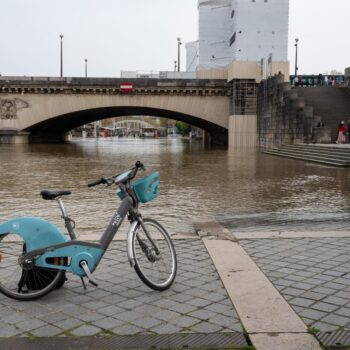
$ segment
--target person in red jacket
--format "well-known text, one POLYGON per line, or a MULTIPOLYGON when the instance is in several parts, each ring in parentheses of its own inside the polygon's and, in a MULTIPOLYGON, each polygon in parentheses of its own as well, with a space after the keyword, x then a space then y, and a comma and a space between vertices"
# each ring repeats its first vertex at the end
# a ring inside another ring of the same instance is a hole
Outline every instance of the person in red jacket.
POLYGON ((338 129, 338 137, 336 143, 339 144, 340 144, 346 141, 346 135, 347 129, 344 121, 343 121, 339 124, 338 129))

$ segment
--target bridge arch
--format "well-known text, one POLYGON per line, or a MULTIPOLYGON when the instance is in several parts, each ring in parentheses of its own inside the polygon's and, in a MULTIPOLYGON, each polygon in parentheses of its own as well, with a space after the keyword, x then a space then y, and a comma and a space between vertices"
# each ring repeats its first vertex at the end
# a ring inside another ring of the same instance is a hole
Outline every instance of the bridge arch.
POLYGON ((17 132, 29 132, 31 142, 58 142, 64 133, 79 126, 95 121, 120 116, 145 115, 161 117, 182 121, 198 127, 208 132, 211 136, 213 143, 227 144, 227 138, 230 113, 230 100, 225 92, 226 87, 219 88, 207 86, 203 82, 201 87, 193 87, 194 82, 185 82, 191 86, 165 88, 153 87, 153 85, 135 89, 132 94, 123 94, 117 89, 85 88, 80 86, 66 85, 56 89, 40 88, 30 90, 21 88, 17 88, 3 94, 2 98, 11 100, 12 105, 16 106, 14 115, 10 118, 0 119, 0 130, 13 130, 17 132))

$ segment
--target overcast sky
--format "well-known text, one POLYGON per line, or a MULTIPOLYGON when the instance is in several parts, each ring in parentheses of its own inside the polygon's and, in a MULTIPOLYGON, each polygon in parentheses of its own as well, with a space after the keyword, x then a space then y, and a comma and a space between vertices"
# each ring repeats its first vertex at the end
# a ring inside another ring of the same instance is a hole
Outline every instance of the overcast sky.
MULTIPOLYGON (((60 34, 64 34, 64 76, 84 76, 84 59, 88 58, 88 76, 117 77, 121 70, 174 70, 174 61, 177 57, 177 43, 176 39, 179 35, 184 42, 196 40, 198 28, 197 0, 1 0, 0 39, 0 74, 5 75, 24 75, 55 76, 59 75, 60 61, 59 57, 60 34)), ((342 71, 350 65, 350 33, 349 26, 350 0, 290 0, 289 47, 289 58, 291 62, 291 71, 294 71, 294 40, 297 36, 300 40, 299 51, 299 74, 326 72, 335 69, 342 71)), ((182 52, 183 64, 181 68, 185 68, 185 48, 182 52)))

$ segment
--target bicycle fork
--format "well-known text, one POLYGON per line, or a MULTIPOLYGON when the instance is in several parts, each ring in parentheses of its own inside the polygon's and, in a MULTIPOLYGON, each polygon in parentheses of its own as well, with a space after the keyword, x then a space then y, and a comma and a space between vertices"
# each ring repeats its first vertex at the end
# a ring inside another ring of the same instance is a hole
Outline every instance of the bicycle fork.
POLYGON ((136 233, 136 230, 139 224, 141 226, 145 234, 152 245, 151 249, 147 244, 140 239, 139 242, 140 246, 141 246, 143 251, 146 255, 149 260, 153 262, 157 260, 157 256, 159 255, 159 249, 155 242, 150 235, 147 230, 145 226, 141 217, 139 217, 134 221, 133 221, 129 229, 127 236, 127 249, 128 259, 131 266, 132 267, 136 266, 135 265, 135 260, 133 246, 133 238, 136 233), (148 251, 153 249, 152 248, 153 248, 156 255, 152 256, 155 254, 149 254, 148 251))
POLYGON ((127 234, 127 253, 129 262, 132 268, 133 267, 135 266, 135 260, 134 253, 132 245, 133 245, 133 237, 135 233, 136 235, 136 230, 139 223, 137 220, 136 220, 132 222, 132 223, 127 234))

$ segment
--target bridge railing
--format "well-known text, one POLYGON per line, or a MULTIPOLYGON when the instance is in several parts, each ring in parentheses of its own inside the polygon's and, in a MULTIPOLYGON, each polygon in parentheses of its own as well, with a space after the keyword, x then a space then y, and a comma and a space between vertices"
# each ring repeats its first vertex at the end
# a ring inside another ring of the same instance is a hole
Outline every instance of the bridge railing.
POLYGON ((79 77, 43 77, 35 76, 37 77, 21 76, 0 76, 0 86, 39 86, 74 86, 97 87, 111 87, 113 88, 118 87, 122 83, 128 82, 132 83, 134 87, 194 87, 192 88, 215 87, 222 88, 228 86, 227 80, 215 79, 198 79, 184 78, 180 79, 174 78, 104 78, 93 77, 91 78, 79 77))
POLYGON ((299 87, 303 87, 326 86, 343 86, 345 81, 345 76, 340 74, 334 75, 326 75, 321 74, 317 75, 300 75, 296 77, 295 75, 290 76, 290 83, 292 86, 299 87))
POLYGON ((73 78, 59 77, 53 77, 33 76, 0 76, 0 81, 2 82, 19 81, 24 81, 28 82, 37 81, 41 82, 46 81, 65 82, 68 82, 66 81, 73 78))

